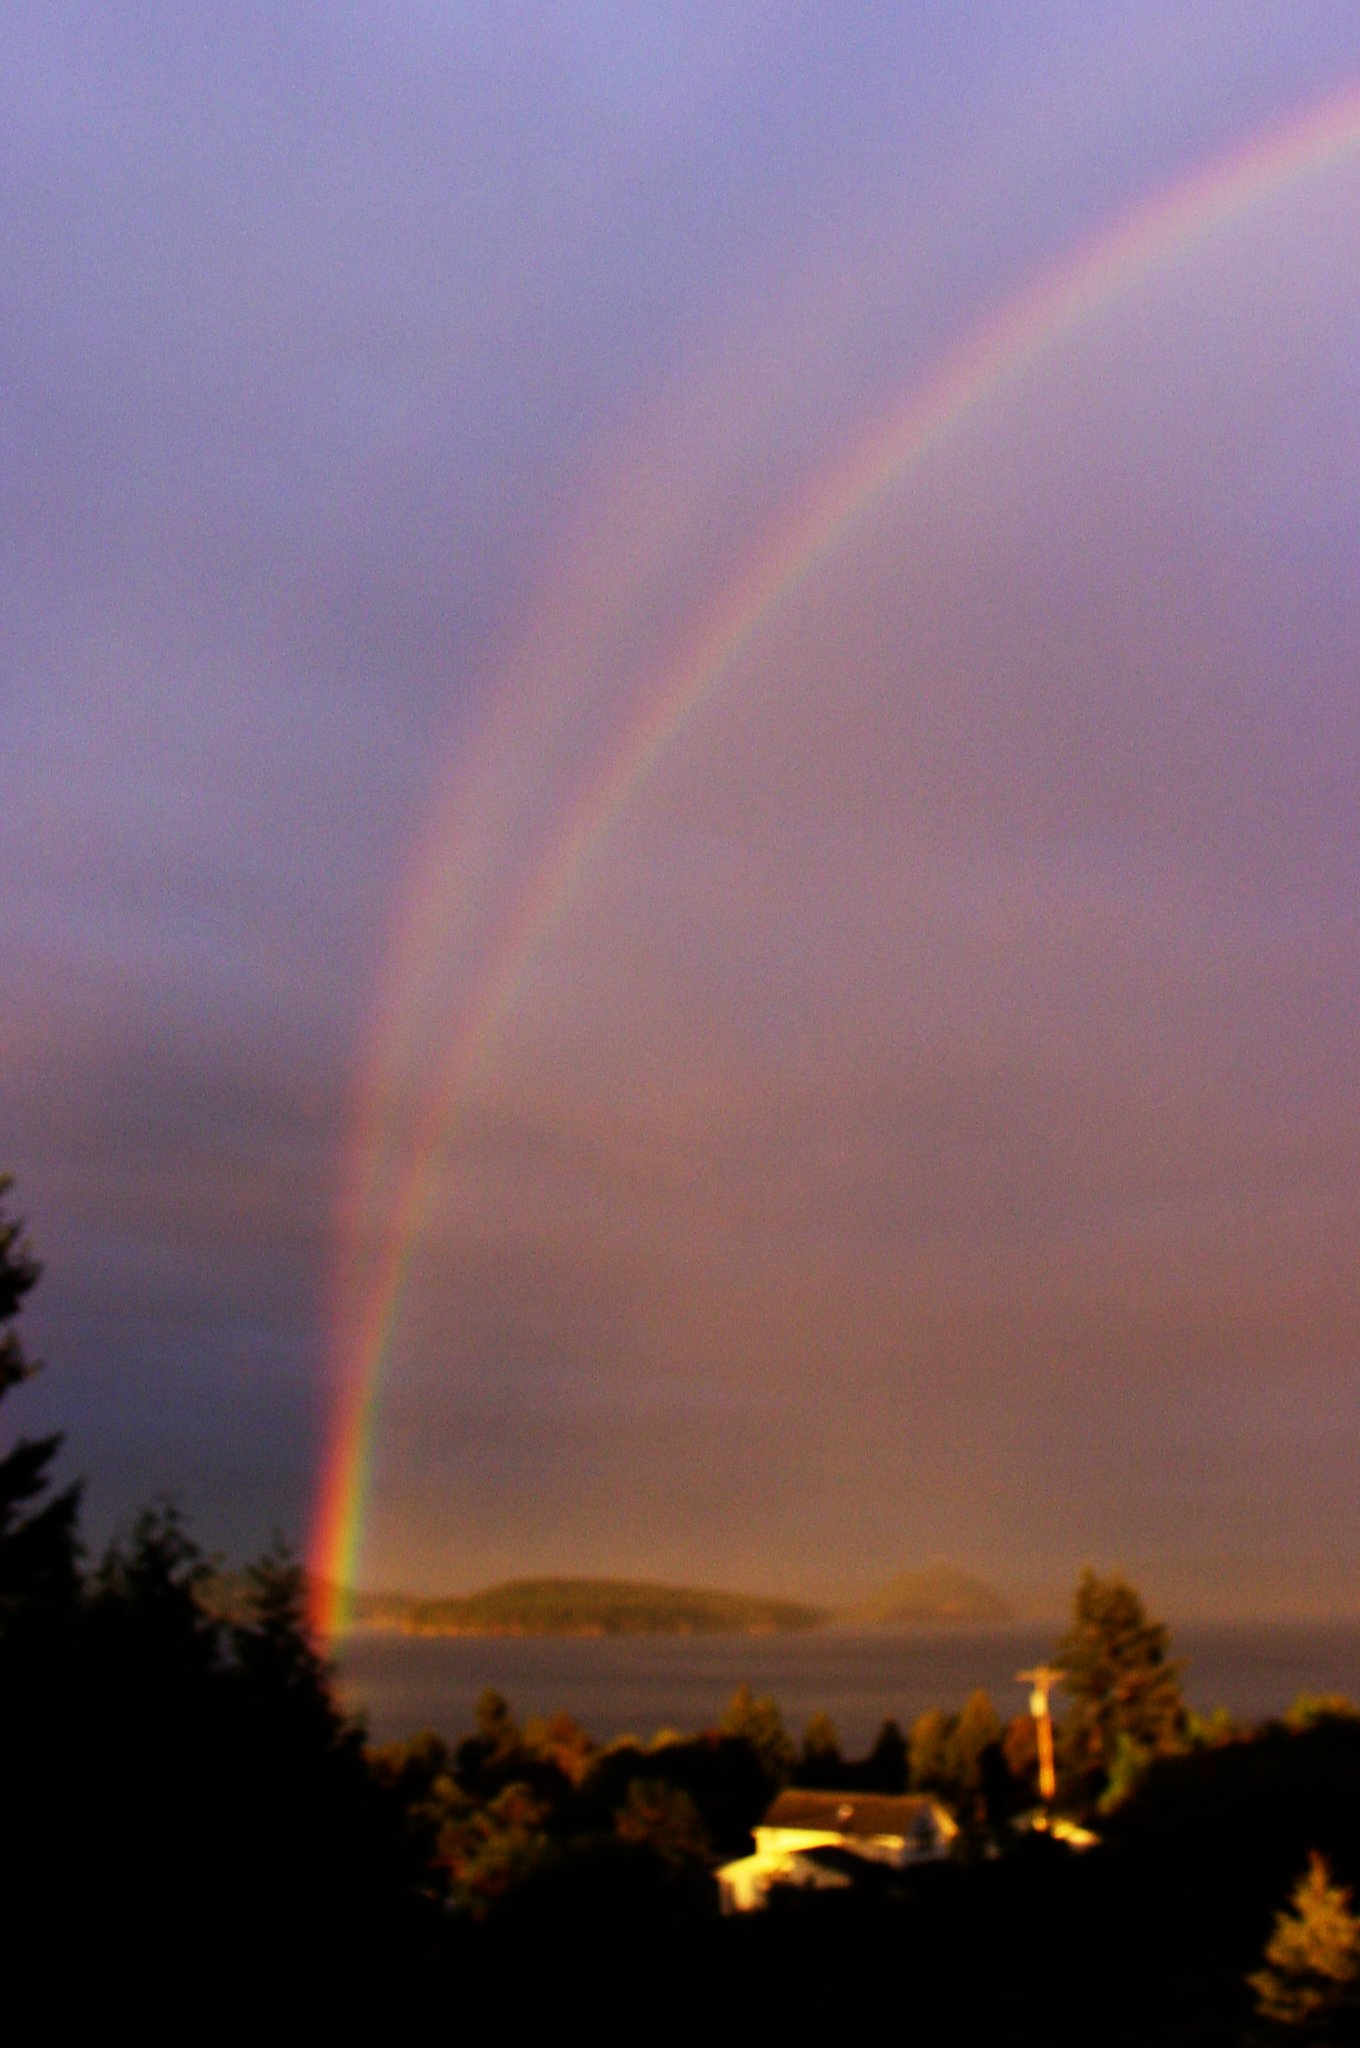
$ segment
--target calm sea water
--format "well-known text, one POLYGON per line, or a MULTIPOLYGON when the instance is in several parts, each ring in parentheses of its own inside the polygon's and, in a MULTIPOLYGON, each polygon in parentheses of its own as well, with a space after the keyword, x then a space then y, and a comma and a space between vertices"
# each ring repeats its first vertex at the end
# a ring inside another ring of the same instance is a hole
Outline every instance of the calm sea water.
MULTIPOLYGON (((1056 1630, 1049 1628, 915 1635, 818 1632, 804 1635, 577 1638, 418 1638, 372 1633, 351 1638, 340 1659, 341 1690, 347 1705, 365 1715, 373 1739, 388 1742, 429 1727, 455 1739, 471 1728, 476 1697, 488 1685, 505 1694, 518 1718, 566 1710, 600 1742, 630 1732, 645 1738, 664 1726, 691 1732, 714 1724, 739 1682, 774 1697, 795 1734, 819 1710, 831 1715, 846 1751, 864 1750, 890 1714, 904 1725, 929 1707, 957 1708, 977 1686, 987 1689, 1003 1718, 1024 1710, 1028 1693, 1014 1674, 1053 1652, 1056 1630)), ((1185 1697, 1200 1712, 1222 1705, 1246 1721, 1282 1713, 1301 1692, 1342 1692, 1360 1701, 1360 1623, 1332 1625, 1206 1625, 1176 1629, 1172 1649, 1183 1662, 1185 1697)))

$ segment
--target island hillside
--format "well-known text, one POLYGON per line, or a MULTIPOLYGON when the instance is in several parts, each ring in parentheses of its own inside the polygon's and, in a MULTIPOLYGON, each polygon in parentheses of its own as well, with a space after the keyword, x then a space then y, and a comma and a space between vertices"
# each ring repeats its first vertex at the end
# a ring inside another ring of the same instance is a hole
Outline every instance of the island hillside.
POLYGON ((1005 1624, 1014 1618, 1001 1594, 984 1582, 947 1565, 937 1564, 899 1575, 873 1597, 836 1617, 841 1623, 855 1627, 908 1629, 944 1626, 980 1626, 1005 1624))
POLYGON ((504 1582, 465 1597, 413 1601, 400 1626, 415 1634, 507 1634, 598 1635, 713 1633, 761 1633, 816 1628, 829 1618, 823 1610, 792 1601, 643 1582, 581 1578, 544 1578, 504 1582))
MULTIPOLYGON (((784 1599, 640 1581, 573 1577, 547 1577, 501 1582, 465 1596, 424 1597, 399 1591, 355 1592, 345 1604, 352 1624, 369 1630, 426 1635, 604 1635, 766 1633, 810 1630, 831 1624, 851 1628, 918 1629, 996 1625, 1013 1619, 1005 1600, 992 1587, 944 1564, 900 1575, 864 1602, 840 1610, 784 1599)), ((251 1617, 251 1589, 245 1573, 219 1570, 200 1587, 201 1602, 215 1618, 243 1622, 251 1617)))

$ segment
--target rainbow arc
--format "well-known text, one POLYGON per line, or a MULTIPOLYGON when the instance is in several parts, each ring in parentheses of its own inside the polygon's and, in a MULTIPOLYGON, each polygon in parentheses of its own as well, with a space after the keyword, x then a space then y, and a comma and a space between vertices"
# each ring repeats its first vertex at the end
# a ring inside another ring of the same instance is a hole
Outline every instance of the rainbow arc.
MULTIPOLYGON (((321 1591, 313 1621, 324 1637, 335 1638, 346 1626, 343 1590, 356 1580, 367 1507, 377 1406, 394 1347, 402 1304, 437 1182, 445 1138, 461 1099, 488 1053, 538 951, 563 915, 622 811, 682 729, 724 683, 773 618, 848 532, 970 415, 1008 392, 1043 356, 1130 292, 1161 265, 1260 202, 1360 152, 1360 89, 1350 88, 1203 168, 1131 211, 1007 302, 906 395, 847 459, 827 475, 637 695, 638 710, 573 805, 551 850, 530 878, 495 939, 437 1084, 403 1143, 400 1169, 390 1177, 382 1242, 356 1285, 349 1274, 335 1362, 335 1392, 317 1494, 309 1559, 321 1591)), ((398 944, 403 961, 419 955, 411 933, 433 935, 438 905, 425 900, 398 944)), ((379 1043, 393 1040, 404 997, 400 974, 390 990, 379 1043)), ((376 1148, 383 1134, 367 1127, 355 1135, 360 1148, 376 1148)))

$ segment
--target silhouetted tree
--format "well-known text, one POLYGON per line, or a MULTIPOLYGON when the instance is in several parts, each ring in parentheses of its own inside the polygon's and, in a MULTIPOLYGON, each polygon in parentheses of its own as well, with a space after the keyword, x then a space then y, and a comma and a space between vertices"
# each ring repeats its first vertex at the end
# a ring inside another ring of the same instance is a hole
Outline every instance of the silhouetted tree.
POLYGON ((974 1690, 965 1703, 952 1732, 951 1744, 955 1777, 961 1798, 966 1801, 975 1798, 981 1790, 983 1756, 988 1749, 1001 1743, 1002 1727, 992 1702, 985 1690, 974 1690))
POLYGON ((905 1791, 908 1781, 908 1742, 895 1719, 889 1718, 884 1721, 866 1758, 853 1769, 857 1784, 866 1790, 895 1794, 905 1791))
POLYGON ((835 1726, 828 1715, 819 1711, 811 1717, 804 1733, 801 1751, 796 1763, 793 1775, 794 1782, 803 1787, 829 1789, 837 1789, 844 1783, 845 1767, 835 1726))
POLYGON ((632 1779, 625 1803, 615 1814, 615 1834, 624 1842, 646 1845, 671 1868, 705 1869, 712 1860, 712 1845, 692 1796, 682 1788, 667 1783, 664 1779, 632 1779))
POLYGON ((764 1765, 745 1739, 713 1732, 684 1741, 671 1741, 646 1749, 633 1742, 615 1744, 597 1754, 580 1784, 568 1792, 553 1814, 552 1831, 565 1839, 613 1832, 617 1812, 626 1805, 634 1781, 662 1782, 689 1795, 717 1855, 731 1857, 750 1850, 752 1830, 769 1806, 772 1790, 764 1765))
POLYGON ((547 1717, 530 1719, 524 1726, 522 1741, 524 1749, 539 1763, 550 1766, 565 1783, 578 1784, 584 1776, 596 1751, 596 1746, 581 1725, 567 1712, 559 1712, 547 1717))
MULTIPOLYGON (((92 1709, 85 1665, 76 1530, 78 1489, 54 1492, 51 1468, 62 1439, 54 1435, 18 1440, 0 1456, 0 1826, 8 1882, 5 1924, 7 1952, 40 1972, 46 1943, 72 1893, 79 1845, 70 1793, 83 1776, 83 1716, 92 1709)), ((4 1406, 35 1370, 20 1339, 17 1321, 40 1272, 20 1224, 10 1211, 11 1177, 0 1174, 0 1406, 4 1406)))
POLYGON ((477 1701, 475 1731, 458 1744, 453 1768, 460 1788, 472 1799, 488 1800, 512 1785, 526 1787, 543 1811, 551 1811, 586 1771, 595 1749, 583 1730, 566 1713, 528 1722, 521 1729, 502 1694, 488 1687, 477 1701))
POLYGON ((485 1688, 476 1702, 474 1731, 457 1744, 454 1763, 455 1774, 462 1790, 475 1797, 488 1798, 507 1784, 518 1781, 522 1745, 519 1730, 505 1697, 493 1688, 485 1688))
POLYGON ((1325 1858, 1313 1852, 1307 1870, 1295 1886, 1290 1905, 1279 1913, 1260 1968, 1248 1978, 1261 2017, 1290 2038, 1318 2042, 1360 2039, 1360 1920, 1351 1909, 1351 1891, 1335 1883, 1325 1858))
MULTIPOLYGON (((57 1618, 67 1618, 78 1593, 78 1558, 75 1527, 80 1492, 74 1487, 52 1494, 52 1465, 63 1439, 57 1434, 35 1439, 19 1439, 0 1459, 0 1659, 7 1639, 57 1618)), ((25 1353, 16 1324, 26 1299, 42 1272, 26 1240, 22 1225, 8 1210, 13 1177, 0 1174, 0 1403, 37 1370, 25 1353)))
POLYGON ((1347 1695, 1336 1693, 1314 1694, 1305 1692, 1299 1694, 1284 1717, 1286 1726, 1301 1731, 1325 1721, 1355 1721, 1360 1718, 1360 1710, 1347 1695))
POLYGON ((436 1858, 441 1831, 450 1820, 461 1818, 470 1803, 456 1781, 449 1744, 437 1733, 428 1729, 409 1739, 368 1750, 368 1764, 380 1781, 390 1789, 415 1828, 422 1830, 428 1859, 436 1858))
MULTIPOLYGON (((191 2015, 210 1968, 216 2012, 281 1997, 315 2004, 343 1978, 349 2012, 367 1989, 414 1977, 437 1944, 437 1910, 423 1833, 366 1761, 361 1730, 337 1708, 328 1671, 306 1633, 299 1570, 279 1554, 251 1572, 252 1612, 244 1622, 207 1612, 203 1596, 210 1569, 173 1503, 149 1509, 85 1580, 78 1570, 75 1490, 51 1496, 49 1467, 58 1439, 22 1444, 0 1461, 0 1801, 8 1872, 22 1880, 6 1922, 7 1951, 35 1982, 60 1983, 66 2007, 84 1986, 106 2015, 135 2003, 139 2021, 191 2015)), ((12 1323, 38 1272, 18 1226, 0 1214, 0 1397, 9 1395, 30 1370, 12 1323)))
POLYGON ((773 1792, 789 1781, 796 1762, 796 1751, 774 1700, 767 1696, 756 1697, 748 1683, 739 1685, 721 1719, 720 1731, 745 1743, 757 1758, 773 1792))
POLYGON ((951 1730, 947 1749, 952 1784, 948 1795, 965 1827, 974 1839, 1002 1822, 1016 1805, 1002 1747, 1003 1727, 988 1694, 979 1688, 970 1695, 951 1730))
POLYGON ((912 1790, 937 1792, 947 1796, 951 1783, 952 1761, 950 1753, 951 1719, 940 1709, 928 1709, 913 1722, 909 1742, 909 1779, 912 1790))
POLYGON ((1007 1762, 1002 1725, 987 1692, 979 1690, 970 1695, 959 1715, 949 1715, 940 1710, 928 1710, 913 1724, 908 1752, 910 1784, 914 1790, 934 1792, 954 1808, 965 1827, 982 1830, 995 1825, 1017 1806, 1019 1796, 1007 1762))
POLYGON ((1060 1732, 1070 1796, 1094 1798, 1104 1787, 1123 1737, 1125 1758, 1173 1753, 1183 1742, 1187 1720, 1179 1683, 1180 1666, 1168 1660, 1168 1633, 1164 1625, 1149 1620, 1139 1594, 1120 1577, 1101 1578, 1088 1568, 1082 1575, 1075 1593, 1072 1623, 1055 1650, 1054 1661, 1065 1673, 1064 1688, 1070 1704, 1060 1732))
POLYGON ((516 1782, 504 1786, 486 1801, 468 1800, 462 1812, 449 1815, 439 1837, 439 1856, 451 1880, 451 1895, 455 1905, 479 1919, 541 1862, 548 1849, 548 1809, 527 1784, 516 1782))
POLYGON ((1018 1806, 1031 1805, 1038 1797, 1038 1748, 1037 1725, 1032 1715, 1027 1713, 1015 1717, 1007 1725, 1002 1738, 1002 1754, 1006 1769, 1013 1785, 1018 1806))
POLYGON ((1250 1733, 1248 1727, 1235 1719, 1228 1709, 1220 1705, 1204 1715, 1192 1710, 1187 1711, 1185 1732, 1186 1744, 1192 1748, 1216 1748, 1247 1739, 1250 1733))

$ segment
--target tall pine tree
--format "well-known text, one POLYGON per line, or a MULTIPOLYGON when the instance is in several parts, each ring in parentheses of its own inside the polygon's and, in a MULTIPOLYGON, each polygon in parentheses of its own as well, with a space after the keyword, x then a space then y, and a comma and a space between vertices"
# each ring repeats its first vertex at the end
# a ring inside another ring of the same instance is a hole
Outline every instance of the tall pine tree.
POLYGON ((1308 1869, 1295 1886, 1289 1907, 1280 1912, 1265 1951, 1263 1967, 1246 1980, 1256 1994, 1258 2015, 1290 2038, 1323 2042, 1360 2038, 1360 1920, 1351 1909, 1351 1892, 1335 1883, 1325 1858, 1313 1851, 1308 1869))
MULTIPOLYGON (((19 1438, 0 1454, 0 1653, 16 1637, 70 1609, 78 1588, 75 1524, 78 1505, 77 1488, 53 1494, 51 1467, 62 1441, 58 1434, 34 1439, 19 1438)), ((26 1241, 21 1223, 9 1211, 12 1177, 0 1174, 0 1403, 33 1374, 35 1368, 26 1355, 16 1322, 41 1270, 26 1241)))
POLYGON ((1075 1593, 1072 1624, 1056 1648, 1054 1661, 1064 1673, 1063 1683, 1070 1705, 1061 1732, 1069 1789, 1080 1797, 1094 1797, 1104 1788, 1117 1756, 1133 1751, 1144 1757, 1175 1751, 1182 1743, 1187 1718, 1180 1690, 1180 1666, 1168 1658, 1168 1629, 1148 1617, 1139 1594, 1121 1577, 1102 1578, 1089 1568, 1083 1572, 1075 1593))

